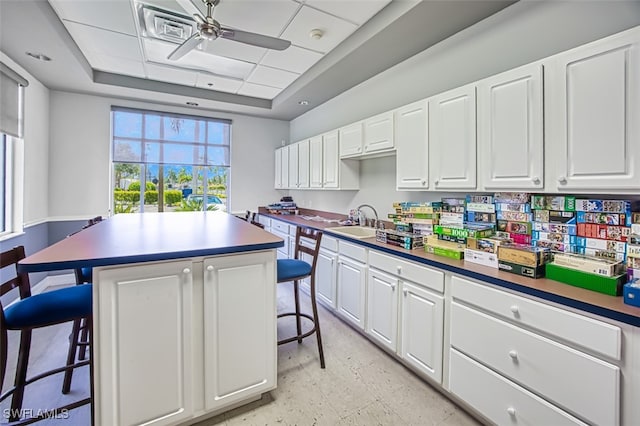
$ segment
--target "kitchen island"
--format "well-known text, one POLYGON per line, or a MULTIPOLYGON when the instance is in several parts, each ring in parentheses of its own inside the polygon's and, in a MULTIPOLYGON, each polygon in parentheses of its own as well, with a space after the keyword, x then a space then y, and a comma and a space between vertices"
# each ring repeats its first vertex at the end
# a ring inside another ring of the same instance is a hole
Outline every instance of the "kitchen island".
POLYGON ((179 212, 117 215, 26 258, 19 265, 20 271, 33 272, 93 267, 93 302, 94 418, 97 425, 170 425, 191 423, 256 399, 276 386, 276 248, 283 245, 283 240, 231 215, 219 212, 179 212))

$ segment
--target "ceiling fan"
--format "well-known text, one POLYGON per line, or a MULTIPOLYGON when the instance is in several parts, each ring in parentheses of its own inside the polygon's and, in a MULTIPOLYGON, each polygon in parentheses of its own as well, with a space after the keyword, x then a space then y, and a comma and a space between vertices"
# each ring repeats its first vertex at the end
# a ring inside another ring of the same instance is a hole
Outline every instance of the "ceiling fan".
POLYGON ((198 31, 185 41, 168 55, 168 60, 178 60, 192 50, 196 48, 205 40, 212 41, 220 37, 239 42, 259 47, 276 50, 285 50, 291 45, 290 41, 265 35, 234 29, 224 27, 212 17, 214 8, 219 4, 220 0, 202 0, 207 8, 207 16, 205 17, 198 13, 192 15, 197 24, 198 31))

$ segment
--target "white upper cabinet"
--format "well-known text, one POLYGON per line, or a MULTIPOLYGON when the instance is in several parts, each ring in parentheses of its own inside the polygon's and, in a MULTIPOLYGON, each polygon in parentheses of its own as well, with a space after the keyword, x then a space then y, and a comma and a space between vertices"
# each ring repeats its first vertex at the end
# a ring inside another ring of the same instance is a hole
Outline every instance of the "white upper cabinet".
POLYGON ((479 173, 481 177, 481 187, 486 190, 503 189, 543 189, 543 143, 544 139, 543 116, 543 74, 542 63, 529 65, 488 78, 479 82, 477 86, 477 113, 479 164, 479 173))
POLYGON ((323 188, 339 188, 339 164, 340 160, 338 156, 338 148, 339 144, 338 133, 337 131, 333 131, 322 136, 323 142, 323 188))
POLYGON ((428 188, 429 182, 428 118, 428 105, 426 100, 422 100, 400 108, 395 111, 396 172, 397 180, 396 186, 398 190, 417 189, 424 190, 428 188))
POLYGON ((359 122, 341 128, 339 129, 340 145, 340 158, 347 158, 362 155, 363 137, 363 122, 359 122))
POLYGON ((299 148, 299 143, 295 143, 288 146, 289 151, 288 156, 288 187, 294 189, 299 187, 298 174, 298 168, 299 160, 298 156, 299 148))
POLYGON ((545 98, 547 130, 547 160, 548 168, 547 191, 590 190, 626 191, 640 189, 640 29, 635 28, 557 55, 545 63, 545 98))
POLYGON ((323 188, 323 143, 322 136, 315 136, 309 140, 309 188, 323 188))
POLYGON ((275 180, 274 185, 275 189, 282 189, 284 186, 282 180, 282 166, 283 168, 282 159, 283 150, 284 149, 280 148, 275 151, 275 171, 274 169, 275 180))
POLYGON ((298 182, 300 188, 308 188, 310 184, 310 141, 306 140, 299 143, 298 154, 298 182))
POLYGON ((475 84, 470 84, 429 98, 429 143, 431 150, 429 164, 432 184, 434 189, 476 189, 476 99, 475 84))
POLYGON ((364 120, 364 143, 363 152, 365 155, 370 154, 376 154, 391 151, 394 149, 394 116, 393 111, 389 111, 364 120))
POLYGON ((280 150, 281 152, 281 165, 282 163, 281 172, 281 180, 283 189, 289 188, 289 166, 290 168, 289 159, 290 145, 282 147, 280 150))

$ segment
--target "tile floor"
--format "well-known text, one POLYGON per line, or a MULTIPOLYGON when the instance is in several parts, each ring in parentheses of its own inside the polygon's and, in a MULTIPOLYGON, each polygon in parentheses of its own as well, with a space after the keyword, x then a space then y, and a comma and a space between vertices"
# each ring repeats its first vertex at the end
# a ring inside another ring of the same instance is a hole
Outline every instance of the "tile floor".
MULTIPOLYGON (((278 347, 278 387, 260 400, 199 423, 198 426, 221 425, 399 425, 435 425, 470 426, 480 424, 441 394, 345 323, 321 307, 320 313, 326 364, 326 369, 320 369, 314 337, 307 338, 300 346, 294 342, 278 347)), ((31 362, 35 372, 61 364, 66 358, 68 326, 59 326, 34 332, 31 362)), ((74 377, 71 395, 63 396, 59 390, 63 376, 54 376, 29 389, 25 399, 25 407, 50 407, 88 394, 87 368, 78 371, 74 377)), ((91 420, 87 406, 69 412, 69 418, 41 421, 38 425, 87 426, 91 420)), ((278 304, 280 311, 291 305, 291 284, 280 284, 278 304)), ((278 334, 282 335, 292 329, 294 322, 279 321, 278 334)), ((7 383, 12 379, 15 361, 10 355, 7 383)), ((15 348, 16 336, 10 336, 9 346, 15 348)), ((8 400, 0 406, 1 411, 8 407, 8 400)), ((0 411, 0 424, 7 423, 0 411)))

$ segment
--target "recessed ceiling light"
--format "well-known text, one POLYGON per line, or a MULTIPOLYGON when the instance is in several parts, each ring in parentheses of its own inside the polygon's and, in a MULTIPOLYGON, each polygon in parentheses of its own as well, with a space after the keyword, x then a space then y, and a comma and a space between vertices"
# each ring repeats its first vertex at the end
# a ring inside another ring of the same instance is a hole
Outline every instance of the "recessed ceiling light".
POLYGON ((44 61, 51 61, 51 58, 41 53, 26 52, 27 55, 36 59, 44 61))
POLYGON ((302 100, 297 102, 299 103, 297 104, 302 105, 307 105, 310 103, 306 100, 302 100))
POLYGON ((199 104, 195 102, 186 102, 186 105, 190 106, 194 106, 195 107, 199 106, 199 104))

